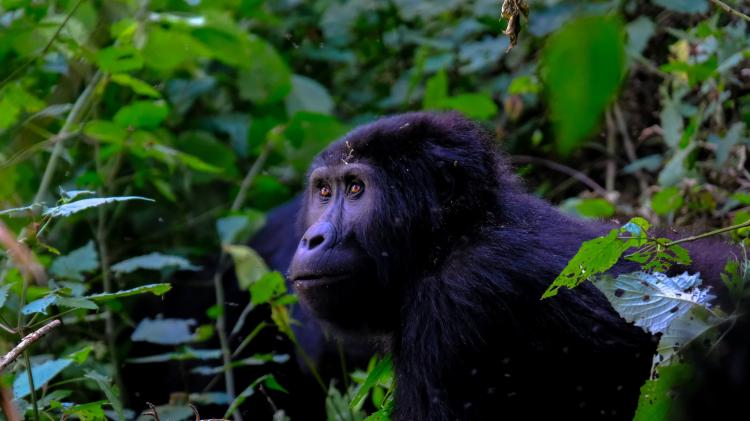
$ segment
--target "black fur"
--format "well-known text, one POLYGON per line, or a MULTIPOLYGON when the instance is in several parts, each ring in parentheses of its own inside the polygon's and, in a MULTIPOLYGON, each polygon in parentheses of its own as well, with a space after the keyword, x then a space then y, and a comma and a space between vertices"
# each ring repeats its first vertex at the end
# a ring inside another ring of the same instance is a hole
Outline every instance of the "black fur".
MULTIPOLYGON (((366 223, 341 226, 363 252, 374 279, 356 279, 351 282, 376 282, 387 298, 371 306, 367 296, 350 296, 351 301, 377 310, 386 323, 386 350, 394 353, 397 384, 394 419, 414 421, 525 419, 631 419, 634 412, 642 382, 647 378, 656 341, 619 317, 603 295, 589 282, 545 301, 539 298, 584 241, 606 233, 613 226, 567 217, 545 202, 526 193, 485 129, 455 114, 412 113, 386 118, 358 128, 326 149, 314 162, 311 169, 361 163, 371 168, 378 192, 366 223)), ((694 259, 709 282, 717 282, 723 261, 694 259)), ((302 233, 312 224, 307 217, 316 195, 306 194, 300 219, 302 233)), ((346 326, 334 319, 325 321, 335 329, 351 333, 350 320, 346 326)), ((634 271, 633 265, 621 264, 613 272, 634 271)), ((726 260, 729 248, 723 245, 716 251, 726 260)), ((345 247, 343 240, 331 247, 345 247)), ((332 304, 345 305, 343 298, 332 304)))

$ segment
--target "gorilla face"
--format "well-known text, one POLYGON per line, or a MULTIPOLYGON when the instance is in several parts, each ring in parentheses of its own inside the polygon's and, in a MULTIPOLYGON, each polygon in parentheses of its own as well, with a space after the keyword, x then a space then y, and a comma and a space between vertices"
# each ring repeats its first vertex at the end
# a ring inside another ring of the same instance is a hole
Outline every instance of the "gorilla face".
POLYGON ((306 195, 300 221, 304 232, 291 264, 289 274, 295 289, 303 304, 309 308, 317 318, 344 330, 371 331, 387 330, 388 316, 381 311, 388 300, 387 290, 379 280, 376 262, 363 248, 361 237, 365 235, 376 207, 379 190, 374 169, 365 163, 340 164, 336 165, 320 165, 310 173, 306 195))

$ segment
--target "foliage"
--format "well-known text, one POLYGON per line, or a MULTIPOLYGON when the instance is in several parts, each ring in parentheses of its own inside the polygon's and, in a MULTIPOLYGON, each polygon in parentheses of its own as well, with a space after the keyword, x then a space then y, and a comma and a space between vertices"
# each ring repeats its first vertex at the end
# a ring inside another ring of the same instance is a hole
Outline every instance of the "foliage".
MULTIPOLYGON (((273 328, 297 346, 289 305, 295 302, 278 272, 273 272, 245 242, 263 225, 265 211, 291 198, 301 188, 309 162, 316 153, 353 126, 396 111, 454 109, 486 122, 511 157, 536 156, 517 166, 539 195, 561 204, 563 209, 584 217, 632 219, 630 223, 584 245, 544 297, 608 271, 622 256, 642 266, 646 283, 669 266, 689 261, 684 249, 659 236, 648 235, 649 224, 718 227, 750 221, 750 175, 746 169, 750 100, 747 91, 750 45, 746 21, 706 0, 610 1, 455 1, 291 0, 108 2, 19 0, 0 2, 0 233, 18 237, 21 248, 0 255, 0 325, 0 346, 4 353, 48 319, 66 317, 64 331, 54 332, 8 369, 4 384, 27 385, 13 396, 25 417, 123 418, 132 410, 123 401, 121 362, 128 359, 128 338, 167 342, 156 354, 131 360, 145 365, 177 360, 215 365, 192 368, 213 375, 250 365, 263 367, 253 385, 216 382, 212 396, 195 391, 191 401, 236 408, 262 384, 271 396, 284 393, 272 376, 276 364, 293 364, 285 350, 254 350, 254 337, 273 328), (147 293, 159 296, 200 267, 218 268, 213 278, 220 279, 230 260, 249 304, 235 326, 224 325, 224 300, 199 311, 190 319, 132 317, 147 293), (245 327, 252 333, 231 349, 221 341, 245 327), (72 349, 95 349, 79 361, 69 355, 72 349), (252 358, 231 357, 242 350, 252 350, 252 358)), ((665 352, 681 338, 713 329, 717 317, 696 301, 674 318, 657 317, 665 352), (679 325, 686 315, 696 311, 701 324, 679 325)), ((392 408, 392 388, 375 364, 356 398, 361 404, 369 392, 380 418, 392 408)), ((361 420, 365 415, 349 407, 353 391, 340 392, 312 371, 327 392, 319 397, 331 409, 361 420)), ((736 302, 744 298, 747 276, 746 261, 729 263, 725 280, 736 302)), ((662 411, 665 378, 682 378, 665 367, 659 382, 646 384, 656 409, 639 408, 638 418, 662 411)), ((158 402, 164 414, 193 418, 189 407, 158 402)), ((732 231, 733 240, 747 241, 750 228, 732 231)), ((676 289, 662 291, 666 303, 676 289)), ((646 317, 631 315, 652 328, 646 317)), ((283 407, 272 417, 284 420, 283 407)))

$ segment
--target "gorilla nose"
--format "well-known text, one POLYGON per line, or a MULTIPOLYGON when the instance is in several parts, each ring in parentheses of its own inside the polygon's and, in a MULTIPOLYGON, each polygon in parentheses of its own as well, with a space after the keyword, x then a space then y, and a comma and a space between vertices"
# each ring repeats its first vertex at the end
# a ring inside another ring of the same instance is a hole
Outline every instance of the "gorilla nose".
POLYGON ((333 244, 335 239, 335 231, 333 225, 328 222, 320 222, 311 226, 305 233, 300 243, 300 248, 304 250, 311 251, 322 246, 323 250, 333 244))

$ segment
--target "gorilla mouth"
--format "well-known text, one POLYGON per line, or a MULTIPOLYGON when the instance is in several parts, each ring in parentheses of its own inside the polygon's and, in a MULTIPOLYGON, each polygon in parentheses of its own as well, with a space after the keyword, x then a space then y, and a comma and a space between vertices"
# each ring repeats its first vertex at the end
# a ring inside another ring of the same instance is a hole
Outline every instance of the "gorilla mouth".
POLYGON ((305 288, 318 286, 329 285, 341 281, 350 277, 350 274, 344 273, 333 274, 323 273, 310 273, 296 276, 292 278, 295 286, 305 288))

